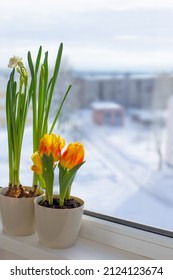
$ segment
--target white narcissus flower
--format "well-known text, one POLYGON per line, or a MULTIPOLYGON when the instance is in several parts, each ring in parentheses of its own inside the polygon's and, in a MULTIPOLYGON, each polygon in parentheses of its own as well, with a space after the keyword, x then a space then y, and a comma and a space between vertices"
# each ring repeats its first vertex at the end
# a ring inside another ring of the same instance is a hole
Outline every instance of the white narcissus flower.
POLYGON ((18 65, 20 65, 22 58, 16 56, 12 56, 14 57, 10 58, 8 66, 10 68, 14 68, 18 65))

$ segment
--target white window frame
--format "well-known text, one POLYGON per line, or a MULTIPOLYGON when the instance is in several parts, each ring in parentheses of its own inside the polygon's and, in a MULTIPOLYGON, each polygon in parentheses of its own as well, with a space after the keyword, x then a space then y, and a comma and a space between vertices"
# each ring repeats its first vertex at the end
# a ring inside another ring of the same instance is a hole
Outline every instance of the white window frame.
POLYGON ((173 238, 154 233, 139 229, 100 219, 84 215, 84 217, 80 233, 80 236, 102 244, 127 251, 136 254, 152 259, 163 259, 167 260, 169 259, 173 259, 173 238))

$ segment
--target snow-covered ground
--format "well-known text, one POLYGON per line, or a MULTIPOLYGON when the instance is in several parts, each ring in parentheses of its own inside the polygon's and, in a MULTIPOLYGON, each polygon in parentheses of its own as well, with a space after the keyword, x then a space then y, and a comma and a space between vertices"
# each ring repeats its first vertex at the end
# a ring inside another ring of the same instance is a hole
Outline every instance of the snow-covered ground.
MULTIPOLYGON (((91 115, 91 111, 81 111, 71 119, 69 123, 57 129, 56 133, 61 135, 65 138, 67 143, 74 141, 79 141, 84 143, 86 151, 86 163, 82 166, 77 175, 72 188, 72 194, 81 197, 85 200, 85 209, 112 216, 169 230, 173 230, 172 214, 173 212, 173 170, 164 165, 160 172, 157 168, 158 164, 158 156, 156 152, 156 146, 152 128, 134 122, 129 118, 127 118, 123 127, 98 126, 93 123, 91 115)), ((30 127, 28 127, 25 134, 22 157, 21 184, 30 185, 32 181, 32 170, 30 172, 32 148, 32 132, 30 127)), ((0 143, 1 147, 0 158, 0 170, 1 186, 6 186, 8 182, 8 163, 6 134, 5 130, 1 129, 0 136, 0 143)), ((54 182, 57 185, 57 175, 54 182)), ((162 143, 164 149, 164 139, 162 143)), ((55 189, 57 193, 57 186, 55 189)))

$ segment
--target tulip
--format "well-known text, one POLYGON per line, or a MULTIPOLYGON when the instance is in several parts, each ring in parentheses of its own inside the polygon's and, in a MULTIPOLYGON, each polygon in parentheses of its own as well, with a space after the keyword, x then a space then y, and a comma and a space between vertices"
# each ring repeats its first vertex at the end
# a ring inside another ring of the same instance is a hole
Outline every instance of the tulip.
POLYGON ((53 193, 54 175, 54 171, 57 165, 59 169, 59 182, 60 194, 59 192, 60 200, 59 205, 62 207, 64 204, 64 200, 70 198, 71 188, 73 182, 77 172, 84 163, 84 147, 81 143, 77 142, 71 143, 62 154, 61 152, 65 144, 65 140, 59 135, 57 136, 54 134, 45 134, 43 138, 41 138, 39 151, 35 152, 32 156, 32 160, 34 164, 31 168, 38 177, 40 184, 46 191, 46 197, 50 205, 54 204, 53 203, 53 193))
POLYGON ((55 162, 56 162, 60 159, 61 151, 65 145, 65 141, 60 135, 56 136, 55 134, 45 134, 43 138, 41 139, 40 144, 40 152, 41 158, 43 154, 50 156, 50 154, 52 154, 54 161, 55 162))
POLYGON ((77 165, 83 162, 84 160, 84 148, 82 144, 77 142, 75 142, 70 144, 69 144, 67 148, 62 155, 60 159, 60 162, 61 166, 67 169, 71 169, 77 165))

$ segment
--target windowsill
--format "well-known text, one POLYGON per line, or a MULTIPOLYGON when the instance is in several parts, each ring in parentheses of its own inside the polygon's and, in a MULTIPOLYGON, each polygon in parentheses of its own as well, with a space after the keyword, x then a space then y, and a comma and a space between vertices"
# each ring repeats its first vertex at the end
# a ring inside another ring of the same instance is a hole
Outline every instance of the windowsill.
POLYGON ((85 216, 82 226, 80 234, 81 237, 90 239, 93 241, 99 242, 113 248, 117 248, 146 258, 160 260, 173 260, 173 238, 168 237, 161 235, 134 228, 116 223, 111 222, 96 218, 85 216))
POLYGON ((150 258, 153 259, 173 259, 173 239, 145 232, 124 226, 90 217, 84 215, 80 235, 75 245, 66 249, 54 249, 46 248, 39 244, 37 234, 23 237, 15 236, 10 236, 2 232, 2 227, 0 224, 0 259, 42 259, 68 259, 79 260, 86 259, 90 260, 109 259, 125 260, 132 259, 139 259, 141 260, 150 258))

